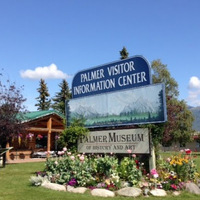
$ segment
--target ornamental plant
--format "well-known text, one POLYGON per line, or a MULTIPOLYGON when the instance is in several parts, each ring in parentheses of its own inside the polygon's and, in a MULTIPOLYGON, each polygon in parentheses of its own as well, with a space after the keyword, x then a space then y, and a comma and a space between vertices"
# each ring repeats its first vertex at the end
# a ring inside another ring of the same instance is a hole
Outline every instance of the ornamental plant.
POLYGON ((133 185, 137 185, 140 180, 141 180, 142 174, 141 170, 138 164, 138 161, 133 157, 124 157, 121 161, 118 169, 120 178, 121 178, 126 181, 127 181, 133 185))
POLYGON ((161 182, 164 189, 169 190, 183 190, 185 187, 185 182, 190 181, 195 182, 198 180, 199 176, 196 166, 193 159, 192 158, 191 154, 191 150, 187 149, 184 154, 184 151, 182 151, 178 154, 170 157, 165 160, 163 160, 159 167, 160 182, 161 182))
POLYGON ((54 182, 62 184, 71 184, 71 182, 69 181, 75 180, 77 184, 74 185, 85 186, 87 186, 90 181, 94 179, 92 175, 94 174, 94 170, 88 161, 87 157, 83 155, 72 155, 68 153, 68 154, 63 157, 58 158, 57 160, 53 159, 52 158, 47 160, 46 165, 46 170, 48 175, 51 182, 54 182))
POLYGON ((113 174, 118 174, 117 170, 118 166, 118 159, 116 157, 112 156, 104 155, 106 156, 99 156, 95 159, 94 160, 96 163, 96 172, 99 177, 104 178, 108 178, 113 174))

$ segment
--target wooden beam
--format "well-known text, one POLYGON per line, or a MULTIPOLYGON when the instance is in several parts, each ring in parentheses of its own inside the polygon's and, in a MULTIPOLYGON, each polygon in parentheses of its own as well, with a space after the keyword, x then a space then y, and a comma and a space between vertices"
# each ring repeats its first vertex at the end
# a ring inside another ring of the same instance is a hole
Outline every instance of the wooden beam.
POLYGON ((49 118, 48 122, 47 123, 48 132, 47 137, 47 156, 49 156, 48 152, 51 150, 51 133, 52 129, 51 131, 52 127, 52 118, 49 118))
MULTIPOLYGON (((44 132, 48 133, 48 130, 50 129, 46 128, 42 128, 34 127, 30 127, 26 130, 28 131, 32 132, 30 131, 35 132, 44 132)), ((60 133, 61 132, 65 129, 64 128, 62 129, 58 129, 52 128, 51 131, 52 132, 60 133)))
POLYGON ((52 128, 52 130, 51 128, 52 132, 60 133, 63 132, 64 129, 56 129, 52 128))
POLYGON ((42 128, 34 127, 30 127, 26 130, 28 131, 32 132, 30 131, 37 132, 48 132, 48 128, 42 128))
MULTIPOLYGON (((6 159, 7 161, 10 160, 9 155, 9 151, 7 151, 6 154, 6 159)), ((6 148, 9 148, 10 146, 9 141, 8 143, 7 141, 6 148)))

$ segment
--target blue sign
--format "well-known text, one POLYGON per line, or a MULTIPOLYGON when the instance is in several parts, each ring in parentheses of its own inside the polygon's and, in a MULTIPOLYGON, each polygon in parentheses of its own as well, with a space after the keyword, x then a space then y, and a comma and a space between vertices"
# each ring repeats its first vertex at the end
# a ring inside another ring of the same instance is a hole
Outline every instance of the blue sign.
POLYGON ((108 92, 137 87, 143 86, 151 84, 151 75, 150 66, 147 60, 140 56, 134 56, 134 57, 107 64, 78 72, 74 77, 72 83, 72 98, 76 98, 81 97, 98 94, 108 92))

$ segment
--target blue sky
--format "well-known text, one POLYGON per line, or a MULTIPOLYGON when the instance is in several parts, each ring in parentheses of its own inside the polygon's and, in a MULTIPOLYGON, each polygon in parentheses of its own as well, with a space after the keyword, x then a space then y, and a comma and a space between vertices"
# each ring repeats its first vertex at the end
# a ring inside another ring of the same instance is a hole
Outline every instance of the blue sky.
POLYGON ((26 105, 28 110, 37 110, 35 105, 38 94, 37 90, 40 78, 44 78, 52 98, 59 89, 58 85, 65 77, 71 87, 72 76, 78 71, 119 60, 120 56, 119 51, 125 46, 129 52, 129 56, 140 55, 144 56, 150 63, 156 59, 161 59, 162 63, 167 65, 172 77, 178 82, 180 94, 179 99, 184 99, 189 105, 196 106, 200 106, 200 11, 200 0, 86 0, 0 0, 0 68, 4 68, 4 77, 16 82, 19 86, 24 85, 23 95, 27 98, 26 105), (46 73, 46 77, 42 76, 46 73))

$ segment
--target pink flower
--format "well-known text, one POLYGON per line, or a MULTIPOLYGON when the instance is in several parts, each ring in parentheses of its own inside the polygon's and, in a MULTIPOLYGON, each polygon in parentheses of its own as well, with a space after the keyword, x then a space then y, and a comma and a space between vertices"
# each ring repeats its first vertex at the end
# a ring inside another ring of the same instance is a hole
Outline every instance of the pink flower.
POLYGON ((132 151, 133 150, 129 149, 126 151, 130 154, 132 151))
POLYGON ((71 152, 67 152, 67 155, 70 156, 71 154, 71 152))
POLYGON ((152 169, 151 172, 152 175, 157 174, 157 173, 156 169, 152 169))
POLYGON ((144 182, 141 184, 145 187, 148 187, 149 185, 149 183, 148 182, 144 182))
POLYGON ((65 148, 64 146, 63 151, 66 152, 67 150, 66 146, 65 148))
POLYGON ((75 156, 74 158, 73 154, 70 158, 73 160, 75 160, 75 156))
POLYGON ((185 151, 183 149, 179 151, 182 153, 185 151))
POLYGON ((34 135, 35 134, 29 133, 27 136, 27 138, 32 138, 34 135))
POLYGON ((169 163, 171 160, 171 158, 167 158, 167 160, 165 160, 169 163))
POLYGON ((136 158, 136 154, 132 154, 132 157, 135 158, 136 158))
POLYGON ((55 138, 57 141, 60 137, 56 135, 55 138))
POLYGON ((157 169, 152 169, 151 172, 151 176, 152 174, 154 178, 158 178, 159 175, 158 174, 156 170, 157 169))
POLYGON ((80 161, 84 161, 84 156, 83 155, 79 157, 80 161))

